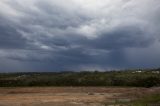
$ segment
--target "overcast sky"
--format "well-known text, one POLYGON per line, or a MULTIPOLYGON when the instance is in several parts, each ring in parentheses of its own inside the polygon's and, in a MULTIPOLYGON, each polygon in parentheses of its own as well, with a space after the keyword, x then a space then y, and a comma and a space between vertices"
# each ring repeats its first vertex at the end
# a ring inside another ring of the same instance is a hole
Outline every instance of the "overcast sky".
POLYGON ((84 70, 106 70, 115 69, 138 68, 147 68, 160 67, 160 0, 0 0, 0 72, 31 71, 45 71, 84 70))

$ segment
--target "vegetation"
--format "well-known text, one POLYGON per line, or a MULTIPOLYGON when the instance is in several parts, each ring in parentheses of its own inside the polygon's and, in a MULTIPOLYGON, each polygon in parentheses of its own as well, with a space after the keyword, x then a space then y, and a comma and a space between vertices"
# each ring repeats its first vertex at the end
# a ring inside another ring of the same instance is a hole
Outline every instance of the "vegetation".
POLYGON ((119 100, 115 100, 115 102, 111 104, 106 103, 105 106, 111 106, 109 105, 118 106, 160 106, 160 93, 155 93, 146 95, 145 94, 141 97, 139 98, 138 96, 137 99, 133 100, 130 101, 129 99, 127 100, 128 99, 124 100, 126 99, 122 100, 124 99, 119 100))
POLYGON ((149 70, 132 70, 118 71, 100 72, 96 71, 92 72, 85 72, 87 71, 79 72, 62 72, 42 73, 1 73, 0 76, 0 86, 3 87, 11 87, 22 86, 20 87, 27 86, 126 86, 145 87, 160 86, 160 69, 151 69, 149 70))
POLYGON ((154 94, 148 95, 146 97, 146 95, 142 98, 132 101, 130 104, 132 104, 132 106, 159 106, 160 104, 160 93, 156 94, 154 94))

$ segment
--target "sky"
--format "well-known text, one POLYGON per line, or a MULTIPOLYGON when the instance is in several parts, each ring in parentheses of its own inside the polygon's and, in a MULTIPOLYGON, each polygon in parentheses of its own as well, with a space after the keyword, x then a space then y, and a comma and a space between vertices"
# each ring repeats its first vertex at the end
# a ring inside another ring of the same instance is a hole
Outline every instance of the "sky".
POLYGON ((143 68, 153 68, 160 67, 160 0, 0 0, 0 72, 29 72, 33 71, 37 72, 56 71, 66 71, 73 70, 71 71, 90 70, 88 71, 97 70, 105 71, 104 70, 122 69, 143 68))

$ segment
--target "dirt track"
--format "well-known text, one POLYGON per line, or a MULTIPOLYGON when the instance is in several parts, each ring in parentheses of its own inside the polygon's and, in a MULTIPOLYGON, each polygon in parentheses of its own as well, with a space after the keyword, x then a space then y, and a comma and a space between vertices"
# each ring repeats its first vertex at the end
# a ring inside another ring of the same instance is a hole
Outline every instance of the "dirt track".
POLYGON ((156 92, 160 91, 160 88, 135 88, 115 88, 95 87, 51 87, 37 88, 0 88, 0 106, 104 106, 104 103, 108 102, 114 102, 117 98, 126 100, 133 99, 135 94, 136 96, 137 94, 142 95, 147 93, 156 92))

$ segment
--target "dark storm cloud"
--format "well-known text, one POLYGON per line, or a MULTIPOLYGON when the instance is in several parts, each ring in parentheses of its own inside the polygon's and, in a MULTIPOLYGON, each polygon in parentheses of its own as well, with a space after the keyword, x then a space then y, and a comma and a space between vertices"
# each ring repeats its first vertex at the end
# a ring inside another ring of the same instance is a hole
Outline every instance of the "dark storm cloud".
POLYGON ((103 70, 108 69, 131 68, 153 66, 158 66, 160 61, 159 55, 160 53, 159 47, 160 47, 159 37, 160 32, 159 30, 160 26, 159 19, 160 2, 157 0, 112 0, 114 1, 106 0, 67 0, 69 1, 61 0, 57 1, 49 0, 44 1, 42 0, 2 0, 0 3, 0 55, 1 60, 0 64, 0 68, 6 71, 42 71, 46 70, 50 71, 55 70, 93 70, 98 69, 103 70), (13 64, 8 68, 7 64, 13 64), (139 59, 143 60, 145 61, 139 61, 139 59))
POLYGON ((27 42, 25 38, 22 37, 20 33, 17 32, 15 27, 11 25, 8 25, 8 23, 6 23, 4 19, 0 18, 1 19, 0 22, 1 22, 0 27, 0 48, 3 49, 13 49, 17 48, 18 49, 23 48, 25 47, 27 42))
POLYGON ((148 47, 149 46, 153 43, 154 43, 154 37, 151 37, 149 32, 145 30, 141 30, 138 26, 125 26, 127 27, 120 26, 120 28, 118 28, 108 33, 102 33, 102 35, 96 39, 92 40, 91 42, 92 42, 91 46, 103 49, 121 49, 133 47, 140 48, 148 47))

